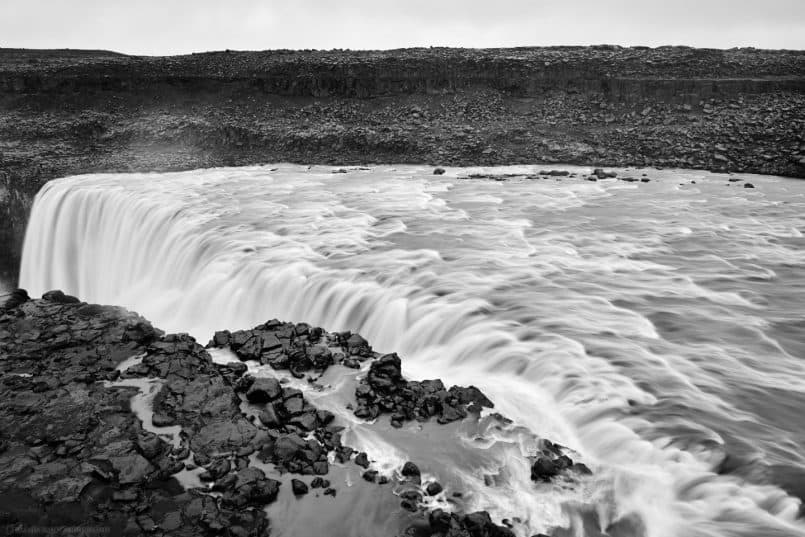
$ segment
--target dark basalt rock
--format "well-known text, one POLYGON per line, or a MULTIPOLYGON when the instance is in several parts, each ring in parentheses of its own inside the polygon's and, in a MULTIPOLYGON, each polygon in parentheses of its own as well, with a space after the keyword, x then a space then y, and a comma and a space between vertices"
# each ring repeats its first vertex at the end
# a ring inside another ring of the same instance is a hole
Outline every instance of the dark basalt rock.
POLYGON ((43 294, 42 299, 62 304, 75 304, 80 303, 80 300, 74 296, 66 295, 60 290, 52 290, 54 291, 49 291, 43 294))
POLYGON ((426 487, 426 492, 429 496, 433 496, 437 495, 443 491, 443 488, 441 484, 436 481, 428 483, 426 487))
POLYGON ((579 475, 587 475, 592 473, 587 466, 581 463, 575 463, 571 458, 564 454, 565 448, 546 439, 541 440, 542 448, 532 464, 531 469, 531 480, 536 481, 549 482, 559 475, 569 471, 573 472, 579 475))
POLYGON ((416 419, 424 421, 435 416, 439 423, 447 423, 465 418, 468 412, 478 412, 483 407, 493 408, 493 403, 474 387, 454 387, 446 390, 441 380, 407 381, 402 377, 400 358, 395 354, 387 354, 379 358, 372 363, 366 377, 358 386, 355 393, 358 404, 354 412, 357 417, 373 419, 384 413, 391 413, 391 425, 399 427, 405 421, 416 419))
MULTIPOLYGON (((64 523, 55 513, 66 510, 80 523, 108 527, 113 535, 159 532, 167 536, 264 534, 269 525, 262 508, 283 493, 281 484, 250 464, 250 455, 274 464, 279 471, 315 476, 309 485, 294 477, 288 492, 303 497, 312 487, 334 497, 337 492, 323 476, 329 472, 328 453, 342 464, 354 456, 354 450, 342 444, 340 428, 331 412, 313 407, 300 392, 273 379, 247 376, 245 364, 215 365, 206 350, 187 334, 164 335, 141 317, 120 308, 85 304, 57 292, 46 293, 48 299, 28 300, 25 291, 14 292, 12 306, 0 311, 0 396, 6 403, 0 407, 0 520, 15 524, 54 526, 64 523), (145 428, 131 410, 130 400, 138 389, 103 384, 120 379, 147 378, 162 385, 153 400, 152 426, 181 428, 180 444, 176 447, 145 428), (201 467, 199 478, 220 495, 219 501, 207 495, 209 489, 184 491, 173 476, 194 464, 201 467), (121 373, 115 368, 124 360, 137 356, 141 360, 121 373), (258 411, 247 420, 244 404, 258 411)), ((371 364, 368 374, 356 391, 359 412, 391 413, 393 422, 434 417, 444 424, 493 404, 475 387, 445 389, 440 381, 407 382, 402 376, 397 355, 384 355, 371 364)), ((217 332, 210 345, 231 347, 242 356, 258 356, 261 362, 287 363, 289 367, 327 367, 335 361, 331 348, 359 362, 376 356, 364 338, 348 332, 333 335, 307 325, 270 321, 251 331, 217 332)), ((441 514, 430 535, 510 535, 482 514, 441 514)), ((402 508, 418 512, 422 498, 420 469, 411 461, 403 466, 402 508)), ((537 479, 546 474, 544 459, 561 469, 580 472, 582 467, 563 455, 562 448, 546 442, 535 463, 537 479)), ((390 479, 371 469, 368 455, 360 452, 354 459, 367 482, 382 485, 390 479)), ((441 493, 442 486, 432 481, 424 490, 429 496, 441 493)))
POLYGON ((481 511, 464 515, 446 512, 440 509, 436 509, 428 516, 428 524, 431 532, 431 536, 442 537, 514 537, 514 533, 508 528, 494 524, 486 511, 481 511))
POLYGON ((207 348, 219 348, 228 347, 242 360, 255 360, 279 370, 288 370, 295 376, 301 378, 309 371, 322 372, 338 361, 350 360, 349 366, 353 365, 353 360, 361 360, 373 356, 371 348, 363 338, 356 334, 349 333, 329 334, 323 339, 324 331, 318 327, 311 327, 305 323, 294 324, 271 320, 250 330, 241 330, 234 332, 224 331, 216 332, 213 338, 208 344, 207 348), (337 358, 330 349, 335 346, 340 347, 342 351, 337 358))
POLYGON ((250 467, 242 470, 237 473, 233 489, 225 493, 222 498, 222 506, 233 508, 242 508, 252 506, 257 507, 261 507, 274 501, 279 493, 280 482, 266 477, 262 470, 250 467))
MULTIPOLYGON (((176 448, 146 430, 130 409, 130 398, 138 391, 132 388, 103 386, 102 380, 115 380, 119 374, 114 368, 125 359, 141 354, 147 355, 129 376, 140 374, 160 376, 166 384, 186 395, 195 371, 207 383, 220 377, 202 350, 185 336, 164 337, 143 318, 119 308, 84 304, 58 292, 47 293, 43 300, 23 300, 25 292, 18 292, 11 308, 0 313, 0 366, 0 397, 10 403, 0 406, 0 433, 6 448, 0 455, 0 499, 5 523, 13 523, 21 531, 33 526, 55 529, 88 527, 108 529, 110 535, 138 534, 159 529, 166 535, 204 535, 228 527, 238 527, 247 535, 257 535, 268 527, 263 511, 248 511, 223 505, 218 506, 213 498, 183 490, 171 476, 183 469, 189 450, 176 448), (32 377, 19 377, 16 372, 30 373, 32 377)), ((183 429, 193 435, 210 417, 191 404, 212 399, 223 389, 214 384, 196 399, 168 409, 171 417, 157 413, 154 423, 183 422, 183 429)), ((207 470, 211 478, 228 471, 227 460, 215 459, 207 470)), ((271 497, 247 491, 242 482, 239 492, 253 505, 271 497)))
POLYGON ((443 175, 445 172, 446 171, 442 168, 438 167, 433 170, 433 175, 443 175))
POLYGON ((403 466, 401 470, 402 476, 412 478, 419 478, 421 474, 419 469, 417 465, 410 461, 407 461, 403 466))
POLYGON ((259 378, 254 380, 246 393, 246 398, 252 403, 267 403, 276 399, 282 395, 282 389, 278 380, 271 378, 259 378))
POLYGON ((30 300, 30 298, 26 290, 22 289, 15 289, 9 296, 5 301, 0 310, 8 310, 13 309, 22 304, 30 300))
POLYGON ((309 492, 309 488, 307 484, 300 480, 296 479, 292 479, 291 484, 293 493, 298 496, 307 494, 309 492))

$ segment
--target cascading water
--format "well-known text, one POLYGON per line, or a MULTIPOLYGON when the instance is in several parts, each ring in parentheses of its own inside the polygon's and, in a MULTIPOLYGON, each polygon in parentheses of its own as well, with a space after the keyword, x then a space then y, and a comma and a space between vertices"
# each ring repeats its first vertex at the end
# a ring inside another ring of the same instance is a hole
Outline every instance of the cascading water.
MULTIPOLYGON (((528 517, 524 532, 572 521, 571 502, 595 504, 603 526, 631 515, 650 537, 805 535, 796 492, 805 493, 805 428, 797 414, 805 399, 805 334, 800 308, 805 300, 805 181, 751 176, 758 189, 744 189, 721 176, 697 172, 651 171, 652 183, 515 178, 502 182, 457 177, 471 172, 534 173, 530 167, 455 170, 438 178, 422 167, 386 167, 333 175, 329 169, 287 165, 160 174, 94 175, 59 179, 46 185, 36 199, 26 237, 20 282, 33 296, 55 287, 93 302, 119 304, 139 312, 166 331, 186 331, 205 342, 214 330, 248 328, 273 317, 362 333, 377 350, 401 353, 406 376, 479 386, 496 404, 496 410, 529 430, 574 448, 596 473, 574 493, 538 488, 526 478, 511 478, 495 498, 468 475, 463 485, 477 488, 477 508, 489 508, 496 517, 528 517), (731 472, 715 473, 728 453, 731 472)), ((512 476, 524 474, 523 461, 504 457, 512 476)), ((384 439, 363 438, 367 445, 384 439)))

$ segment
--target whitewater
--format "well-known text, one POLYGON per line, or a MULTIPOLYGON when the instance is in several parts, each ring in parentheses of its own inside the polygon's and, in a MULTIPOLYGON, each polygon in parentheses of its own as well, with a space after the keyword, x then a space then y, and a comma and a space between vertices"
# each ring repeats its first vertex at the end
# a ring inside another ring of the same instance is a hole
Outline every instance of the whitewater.
MULTIPOLYGON (((563 167, 579 176, 531 178, 536 167, 454 168, 439 176, 422 166, 384 166, 334 173, 331 167, 288 164, 156 174, 98 174, 63 178, 48 183, 36 197, 26 236, 19 284, 34 296, 56 287, 91 302, 121 305, 139 312, 165 331, 188 332, 204 344, 215 330, 249 328, 272 318, 361 333, 380 352, 399 352, 408 378, 442 378, 446 384, 476 385, 495 402, 495 409, 529 432, 572 448, 594 473, 575 487, 552 488, 533 484, 521 459, 501 454, 494 460, 509 467, 508 478, 491 490, 470 466, 452 469, 453 478, 470 491, 474 509, 488 509, 496 520, 522 518, 515 530, 523 536, 563 525, 570 535, 587 535, 583 513, 591 510, 612 535, 681 536, 805 536, 800 497, 805 497, 805 307, 805 182, 777 177, 715 174, 683 170, 618 170, 621 176, 647 177, 651 182, 584 181, 589 168, 563 167), (477 173, 524 174, 501 181, 468 177, 477 173)), ((353 438, 379 460, 387 452, 417 461, 385 432, 373 433, 352 417, 353 438)))

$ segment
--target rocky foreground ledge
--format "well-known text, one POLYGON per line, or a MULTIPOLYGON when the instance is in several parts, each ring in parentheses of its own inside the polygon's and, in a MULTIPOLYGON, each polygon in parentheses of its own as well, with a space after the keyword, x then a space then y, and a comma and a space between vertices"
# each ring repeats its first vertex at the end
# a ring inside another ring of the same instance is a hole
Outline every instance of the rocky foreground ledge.
MULTIPOLYGON (((292 508, 315 511, 315 501, 334 499, 344 485, 333 477, 338 468, 358 464, 364 477, 351 487, 377 487, 377 494, 397 495, 404 522, 397 533, 409 536, 513 536, 511 529, 494 523, 487 512, 461 513, 428 508, 423 498, 441 493, 439 482, 424 481, 416 462, 410 461, 389 476, 370 468, 370 456, 341 443, 342 426, 331 412, 314 407, 300 391, 271 378, 253 378, 244 362, 215 364, 208 351, 187 334, 164 334, 145 319, 122 308, 89 304, 55 290, 34 301, 18 289, 0 310, 0 532, 7 534, 214 535, 245 536, 270 535, 273 530, 265 508, 285 494, 298 498, 292 508)), ((217 333, 207 348, 229 348, 243 361, 256 361, 312 381, 328 367, 368 369, 355 390, 354 414, 370 419, 387 413, 394 427, 410 420, 434 420, 442 424, 473 417, 494 404, 475 387, 446 387, 438 380, 415 382, 402 378, 398 356, 377 354, 358 334, 332 333, 308 325, 270 321, 251 330, 217 333)), ((567 457, 563 448, 546 440, 532 459, 531 479, 546 482, 563 473, 584 474, 590 470, 567 457)))

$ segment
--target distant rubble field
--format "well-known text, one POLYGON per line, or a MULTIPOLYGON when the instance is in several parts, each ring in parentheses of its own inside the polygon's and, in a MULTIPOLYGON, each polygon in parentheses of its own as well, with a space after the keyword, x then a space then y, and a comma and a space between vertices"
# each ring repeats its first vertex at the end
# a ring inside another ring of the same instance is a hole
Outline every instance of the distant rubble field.
POLYGON ((630 47, 605 46, 493 49, 422 48, 384 51, 311 51, 217 52, 170 57, 137 57, 102 51, 0 49, 0 222, 0 248, 5 262, 0 271, 16 272, 27 215, 34 195, 48 179, 72 174, 105 171, 162 171, 275 162, 345 165, 381 163, 425 163, 434 165, 569 164, 618 167, 676 167, 805 177, 805 52, 746 49, 719 50, 682 47, 630 47))

